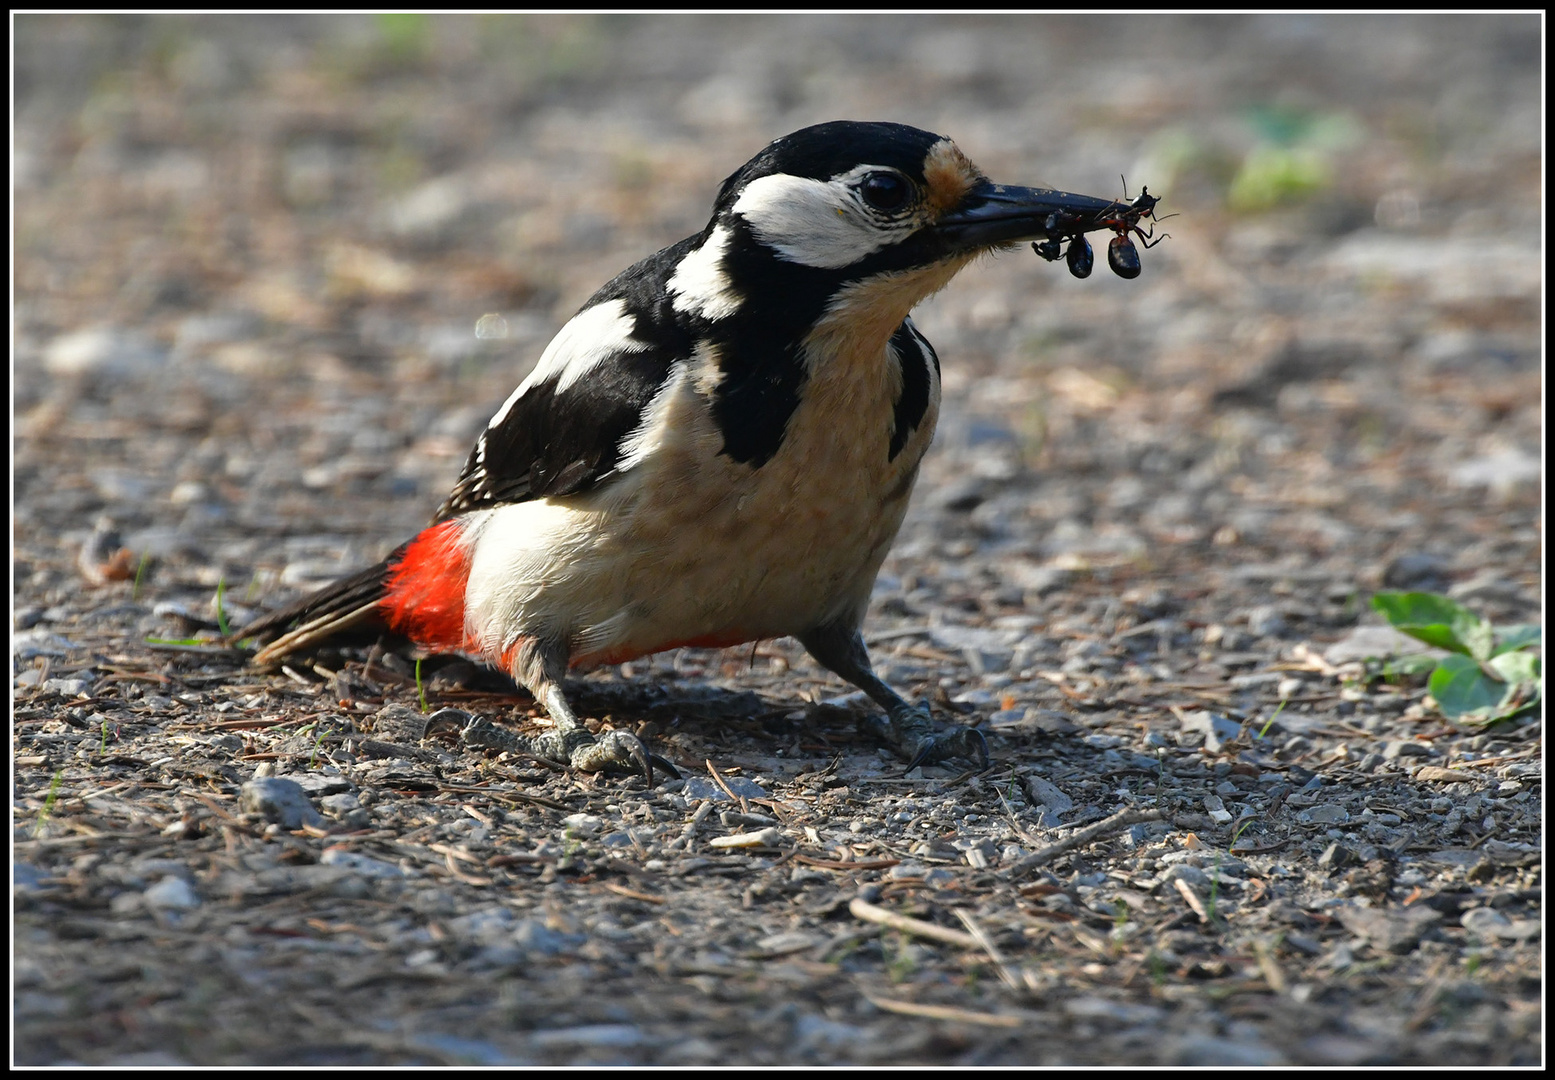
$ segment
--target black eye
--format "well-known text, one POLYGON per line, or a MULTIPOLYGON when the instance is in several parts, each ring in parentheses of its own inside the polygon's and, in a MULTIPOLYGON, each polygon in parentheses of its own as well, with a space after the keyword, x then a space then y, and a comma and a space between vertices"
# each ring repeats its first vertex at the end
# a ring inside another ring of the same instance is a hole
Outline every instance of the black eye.
POLYGON ((906 179, 896 173, 878 172, 869 175, 864 179, 861 190, 865 201, 874 208, 885 211, 898 211, 907 204, 912 194, 911 186, 906 179))

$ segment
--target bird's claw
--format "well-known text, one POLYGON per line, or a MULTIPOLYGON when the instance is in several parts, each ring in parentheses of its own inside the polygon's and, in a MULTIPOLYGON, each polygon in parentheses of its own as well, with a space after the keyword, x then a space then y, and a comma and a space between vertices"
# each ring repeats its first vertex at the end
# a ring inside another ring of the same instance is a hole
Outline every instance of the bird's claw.
POLYGON ((920 765, 933 764, 952 758, 962 758, 974 762, 979 772, 986 769, 990 761, 986 740, 982 732, 974 728, 962 727, 945 735, 929 735, 920 740, 914 753, 907 766, 907 772, 920 765))
POLYGON ((597 738, 580 726, 568 731, 551 731, 535 736, 523 736, 497 726, 478 716, 466 724, 461 734, 461 741, 468 746, 493 748, 521 753, 556 764, 570 766, 584 772, 612 772, 642 775, 651 788, 654 781, 654 764, 674 779, 681 775, 672 764, 661 757, 649 753, 643 741, 628 732, 613 730, 602 732, 597 738))
POLYGON ((678 768, 666 759, 658 755, 650 753, 649 760, 653 765, 664 772, 672 779, 681 779, 681 774, 679 773, 678 768))
POLYGON ((571 751, 570 762, 575 768, 590 772, 625 772, 644 776, 650 788, 653 784, 653 768, 647 748, 637 736, 623 731, 609 730, 602 733, 589 743, 578 746, 571 751))
POLYGON ((570 751, 569 764, 582 771, 624 773, 643 776, 650 789, 654 784, 654 765, 674 780, 681 776, 674 765, 660 756, 649 752, 646 745, 640 738, 625 731, 609 730, 588 742, 576 746, 570 751))
POLYGON ((929 712, 923 707, 908 706, 894 711, 886 718, 874 713, 863 721, 872 734, 886 742, 908 760, 907 770, 956 758, 972 761, 980 772, 988 767, 990 759, 986 738, 976 728, 958 727, 944 734, 935 734, 929 712))
POLYGON ((477 747, 493 747, 503 749, 513 749, 516 736, 498 727, 482 717, 474 716, 461 729, 459 738, 462 745, 477 747))

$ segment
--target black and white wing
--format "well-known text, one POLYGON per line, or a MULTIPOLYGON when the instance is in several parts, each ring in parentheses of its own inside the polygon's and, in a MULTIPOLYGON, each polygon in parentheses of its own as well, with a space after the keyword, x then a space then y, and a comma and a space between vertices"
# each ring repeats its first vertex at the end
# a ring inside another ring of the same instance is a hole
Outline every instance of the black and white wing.
POLYGON ((690 354, 693 342, 663 298, 663 280, 697 240, 690 237, 629 269, 600 290, 555 336, 530 374, 501 406, 477 440, 456 485, 433 519, 434 523, 482 508, 590 490, 616 475, 622 456, 622 441, 641 424, 645 410, 671 374, 672 365, 690 354))

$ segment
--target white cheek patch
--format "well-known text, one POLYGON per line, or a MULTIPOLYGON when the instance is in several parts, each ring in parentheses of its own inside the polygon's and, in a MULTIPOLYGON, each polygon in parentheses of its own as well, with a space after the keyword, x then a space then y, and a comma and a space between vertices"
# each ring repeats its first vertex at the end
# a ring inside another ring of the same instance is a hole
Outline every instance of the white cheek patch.
POLYGON ((705 243, 684 257, 667 283, 668 290, 674 295, 673 307, 678 311, 691 313, 713 321, 728 317, 739 309, 741 299, 721 265, 731 234, 725 226, 718 226, 705 243))
POLYGON ((870 216, 853 195, 846 181, 852 174, 827 181, 780 174, 758 178, 747 185, 732 209, 749 223, 758 240, 789 261, 817 268, 837 269, 848 266, 910 234, 916 226, 908 219, 896 224, 883 223, 870 216))
POLYGON ((599 364, 616 355, 645 351, 648 345, 631 337, 636 321, 627 311, 625 301, 618 299, 602 303, 581 312, 563 326, 547 347, 535 367, 497 411, 487 427, 500 426, 518 400, 532 388, 553 377, 557 379, 555 391, 559 395, 599 364))

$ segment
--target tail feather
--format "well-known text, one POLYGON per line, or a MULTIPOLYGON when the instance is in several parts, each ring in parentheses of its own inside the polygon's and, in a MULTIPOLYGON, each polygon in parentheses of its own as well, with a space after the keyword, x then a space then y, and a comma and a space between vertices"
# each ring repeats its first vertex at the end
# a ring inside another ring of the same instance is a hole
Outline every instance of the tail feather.
POLYGON ((391 566, 403 558, 407 545, 403 545, 382 562, 337 581, 290 605, 253 621, 232 634, 231 640, 256 639, 269 642, 252 657, 257 665, 271 664, 290 654, 322 642, 351 628, 366 628, 374 624, 387 628, 380 605, 386 595, 391 566))

